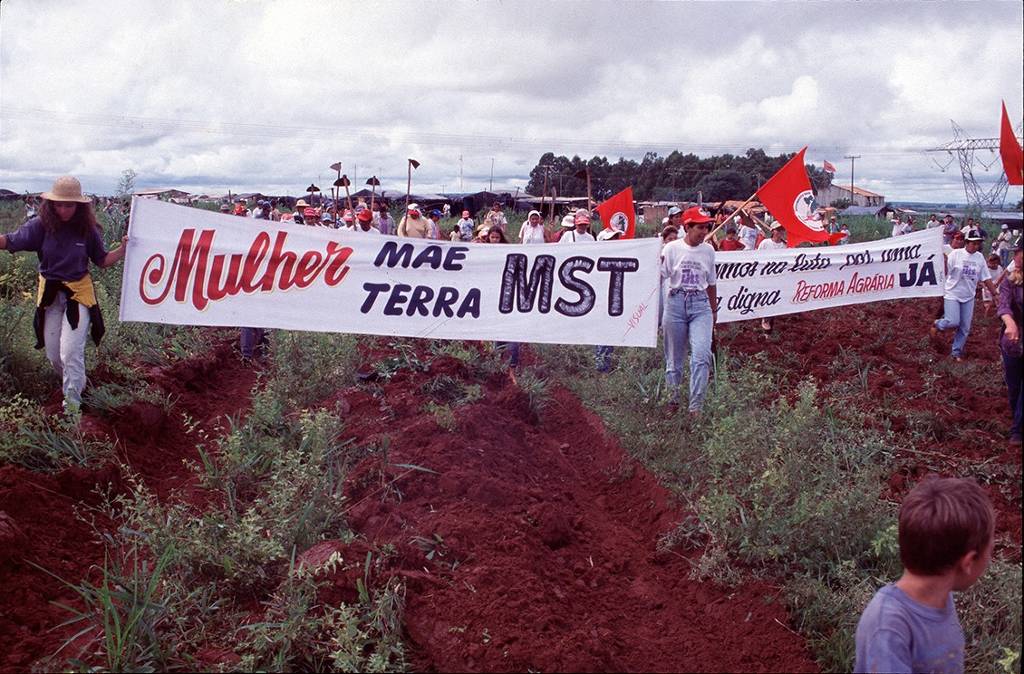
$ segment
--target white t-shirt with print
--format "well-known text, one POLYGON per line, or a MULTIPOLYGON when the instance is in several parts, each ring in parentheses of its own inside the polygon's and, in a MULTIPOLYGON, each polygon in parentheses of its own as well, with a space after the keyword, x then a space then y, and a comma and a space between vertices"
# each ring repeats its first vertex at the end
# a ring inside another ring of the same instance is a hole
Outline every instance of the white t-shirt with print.
POLYGON ((979 281, 991 280, 991 274, 988 268, 985 256, 978 252, 969 254, 965 248, 953 250, 947 257, 947 274, 945 284, 944 298, 964 303, 974 299, 979 281))
POLYGON ((661 276, 667 280, 667 290, 682 290, 686 291, 705 290, 710 286, 716 285, 717 279, 715 264, 715 250, 710 244, 702 243, 692 247, 683 239, 678 239, 665 245, 662 251, 661 276))

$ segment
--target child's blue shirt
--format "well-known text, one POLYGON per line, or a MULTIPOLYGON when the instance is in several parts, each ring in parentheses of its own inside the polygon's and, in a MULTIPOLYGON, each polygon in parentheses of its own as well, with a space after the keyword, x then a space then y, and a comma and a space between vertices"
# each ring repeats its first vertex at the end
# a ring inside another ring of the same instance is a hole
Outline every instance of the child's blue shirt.
POLYGON ((854 673, 902 673, 921 672, 941 674, 961 674, 964 670, 964 634, 958 619, 951 593, 944 608, 938 609, 918 603, 892 584, 887 584, 876 593, 862 614, 856 632, 856 657, 854 673))

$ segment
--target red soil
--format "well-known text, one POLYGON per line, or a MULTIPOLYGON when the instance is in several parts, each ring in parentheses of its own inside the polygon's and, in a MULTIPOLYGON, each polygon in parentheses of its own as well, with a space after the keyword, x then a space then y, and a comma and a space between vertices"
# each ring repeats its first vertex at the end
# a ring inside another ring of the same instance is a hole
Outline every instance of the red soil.
POLYGON ((836 393, 845 387, 844 400, 877 427, 890 427, 903 449, 897 456, 898 464, 883 492, 896 502, 925 475, 973 477, 987 490, 997 510, 997 548, 1000 556, 1017 562, 1021 555, 1021 446, 1006 441, 1011 418, 998 346, 999 319, 984 315, 979 302, 962 364, 954 363, 949 356, 952 332, 932 338, 927 334, 940 303, 937 298, 868 304, 780 317, 776 320, 773 334, 765 335, 756 321, 731 324, 720 328, 717 341, 736 357, 765 352, 770 361, 790 368, 790 383, 811 374, 825 391, 836 393), (830 367, 842 347, 856 354, 860 364, 830 367), (857 367, 868 367, 867 390, 861 389, 857 367))
MULTIPOLYGON (((504 376, 488 381, 486 399, 457 410, 458 428, 445 433, 422 408, 427 399, 416 392, 417 386, 436 374, 463 375, 458 362, 439 358, 427 374, 402 372, 384 387, 383 401, 361 392, 350 395, 351 413, 348 427, 363 443, 389 439, 388 460, 400 497, 380 491, 380 457, 370 457, 356 468, 347 484, 351 522, 376 547, 392 543, 399 552, 392 564, 407 583, 406 629, 413 648, 413 667, 428 671, 498 670, 614 671, 815 671, 802 639, 787 629, 787 614, 768 585, 748 584, 734 591, 689 579, 690 561, 677 554, 656 552, 657 539, 682 517, 673 498, 651 475, 627 458, 618 443, 572 394, 560 388, 539 423, 533 421, 525 395, 504 376), (436 541, 436 555, 431 561, 414 541, 436 541), (397 468, 393 464, 415 464, 437 474, 397 468)), ((359 559, 362 548, 344 556, 359 559)))
MULTIPOLYGON (((658 552, 657 539, 683 517, 674 499, 653 477, 629 459, 596 417, 561 388, 539 420, 533 416, 523 392, 502 375, 484 382, 484 399, 456 410, 457 429, 447 433, 425 409, 419 386, 439 373, 472 382, 462 363, 437 357, 427 373, 401 370, 374 396, 363 388, 342 392, 349 406, 345 433, 366 444, 387 440, 387 448, 357 464, 346 484, 351 524, 367 539, 347 546, 335 541, 322 542, 302 556, 305 561, 340 549, 348 562, 394 547, 383 574, 400 576, 407 583, 406 629, 416 670, 812 671, 816 668, 770 585, 747 583, 733 591, 688 579, 692 561, 701 551, 658 552), (434 472, 396 466, 409 463, 434 472)), ((905 439, 926 420, 930 429, 905 453, 884 492, 896 499, 924 472, 973 475, 985 482, 999 509, 1003 556, 1020 556, 1020 448, 1008 447, 1001 435, 1009 419, 996 360, 993 320, 977 315, 967 363, 991 365, 991 376, 964 387, 955 368, 937 367, 949 344, 925 337, 934 301, 869 305, 779 318, 775 335, 766 338, 750 323, 723 327, 718 338, 737 356, 766 350, 771 361, 790 366, 792 381, 811 373, 827 387, 857 383, 855 367, 829 367, 840 345, 850 348, 868 366, 867 389, 853 403, 905 439)), ((104 552, 92 530, 75 513, 99 502, 93 486, 120 488, 122 476, 113 466, 41 476, 8 465, 0 472, 0 568, 0 671, 22 670, 53 652, 76 627, 48 632, 69 615, 48 601, 74 601, 74 593, 31 565, 30 560, 72 582, 95 577, 104 552)), ((137 404, 112 420, 86 416, 86 428, 118 439, 122 458, 164 499, 184 499, 201 509, 207 498, 181 462, 195 459, 196 437, 185 431, 182 410, 212 434, 227 414, 245 412, 255 374, 241 367, 226 340, 213 346, 210 356, 149 373, 152 383, 179 397, 170 416, 157 406, 137 404)), ((339 573, 325 599, 353 601, 358 568, 339 573)), ((232 653, 211 649, 203 662, 231 662, 232 653)), ((87 510, 100 532, 112 526, 100 514, 87 510)))
MULTIPOLYGON (((69 468, 53 475, 34 473, 15 466, 0 466, 0 510, 17 531, 7 540, 0 525, 0 645, 0 672, 26 670, 36 660, 53 654, 81 625, 53 629, 72 615, 50 601, 78 605, 76 593, 32 564, 77 585, 85 578, 97 583, 105 556, 100 536, 113 525, 96 507, 102 502, 97 490, 118 492, 124 487, 120 466, 106 464, 97 469, 69 468)), ((195 439, 187 436, 180 414, 166 415, 161 407, 145 403, 136 403, 109 420, 86 412, 81 425, 84 432, 117 441, 122 460, 162 497, 170 497, 173 490, 191 491, 184 459, 196 460, 195 439)), ((185 411, 210 432, 223 416, 245 408, 256 374, 242 367, 231 351, 231 341, 214 344, 210 355, 165 369, 154 368, 147 377, 165 393, 177 396, 175 411, 185 411)))

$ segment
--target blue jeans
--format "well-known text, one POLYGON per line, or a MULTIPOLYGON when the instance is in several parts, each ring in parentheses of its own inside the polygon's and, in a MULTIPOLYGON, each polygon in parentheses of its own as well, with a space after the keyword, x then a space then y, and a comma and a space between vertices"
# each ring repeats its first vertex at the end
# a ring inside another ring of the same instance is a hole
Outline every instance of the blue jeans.
POLYGON ((1024 384, 1024 366, 1019 356, 1009 356, 1003 352, 1002 357, 1009 404, 1013 419, 1010 431, 1011 435, 1020 438, 1022 428, 1022 405, 1024 405, 1024 392, 1022 388, 1024 384))
POLYGON ((706 392, 712 360, 711 347, 714 320, 706 291, 691 293, 679 293, 667 296, 665 300, 663 327, 666 370, 666 383, 672 403, 678 402, 681 377, 688 346, 690 351, 689 411, 697 411, 701 409, 706 392))
POLYGON ((255 356, 258 348, 260 355, 264 354, 268 345, 268 340, 265 329, 261 328, 241 328, 240 341, 240 349, 242 357, 251 359, 255 356))
POLYGON ((971 329, 975 300, 973 298, 966 302, 961 302, 951 299, 944 299, 944 317, 934 322, 937 329, 944 331, 956 328, 951 351, 953 357, 962 357, 964 347, 971 329))
POLYGON ((594 347, 595 366, 598 371, 603 372, 608 372, 611 368, 611 361, 614 350, 614 346, 603 346, 599 345, 594 347))

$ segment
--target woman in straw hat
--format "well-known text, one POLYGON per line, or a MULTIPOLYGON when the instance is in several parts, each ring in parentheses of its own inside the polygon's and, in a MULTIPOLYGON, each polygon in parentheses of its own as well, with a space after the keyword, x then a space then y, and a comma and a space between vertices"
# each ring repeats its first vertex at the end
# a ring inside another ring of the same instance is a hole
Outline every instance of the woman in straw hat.
POLYGON ((63 176, 56 180, 51 191, 43 193, 39 214, 26 222, 15 232, 0 236, 0 248, 12 252, 35 251, 39 259, 39 285, 34 326, 37 339, 36 348, 43 348, 62 382, 65 410, 72 414, 77 413, 86 381, 84 352, 87 337, 91 334, 97 345, 103 333, 103 325, 88 267, 89 260, 101 268, 110 267, 123 259, 128 236, 123 237, 121 246, 109 252, 105 248, 90 198, 83 195, 80 182, 72 176, 63 176))

